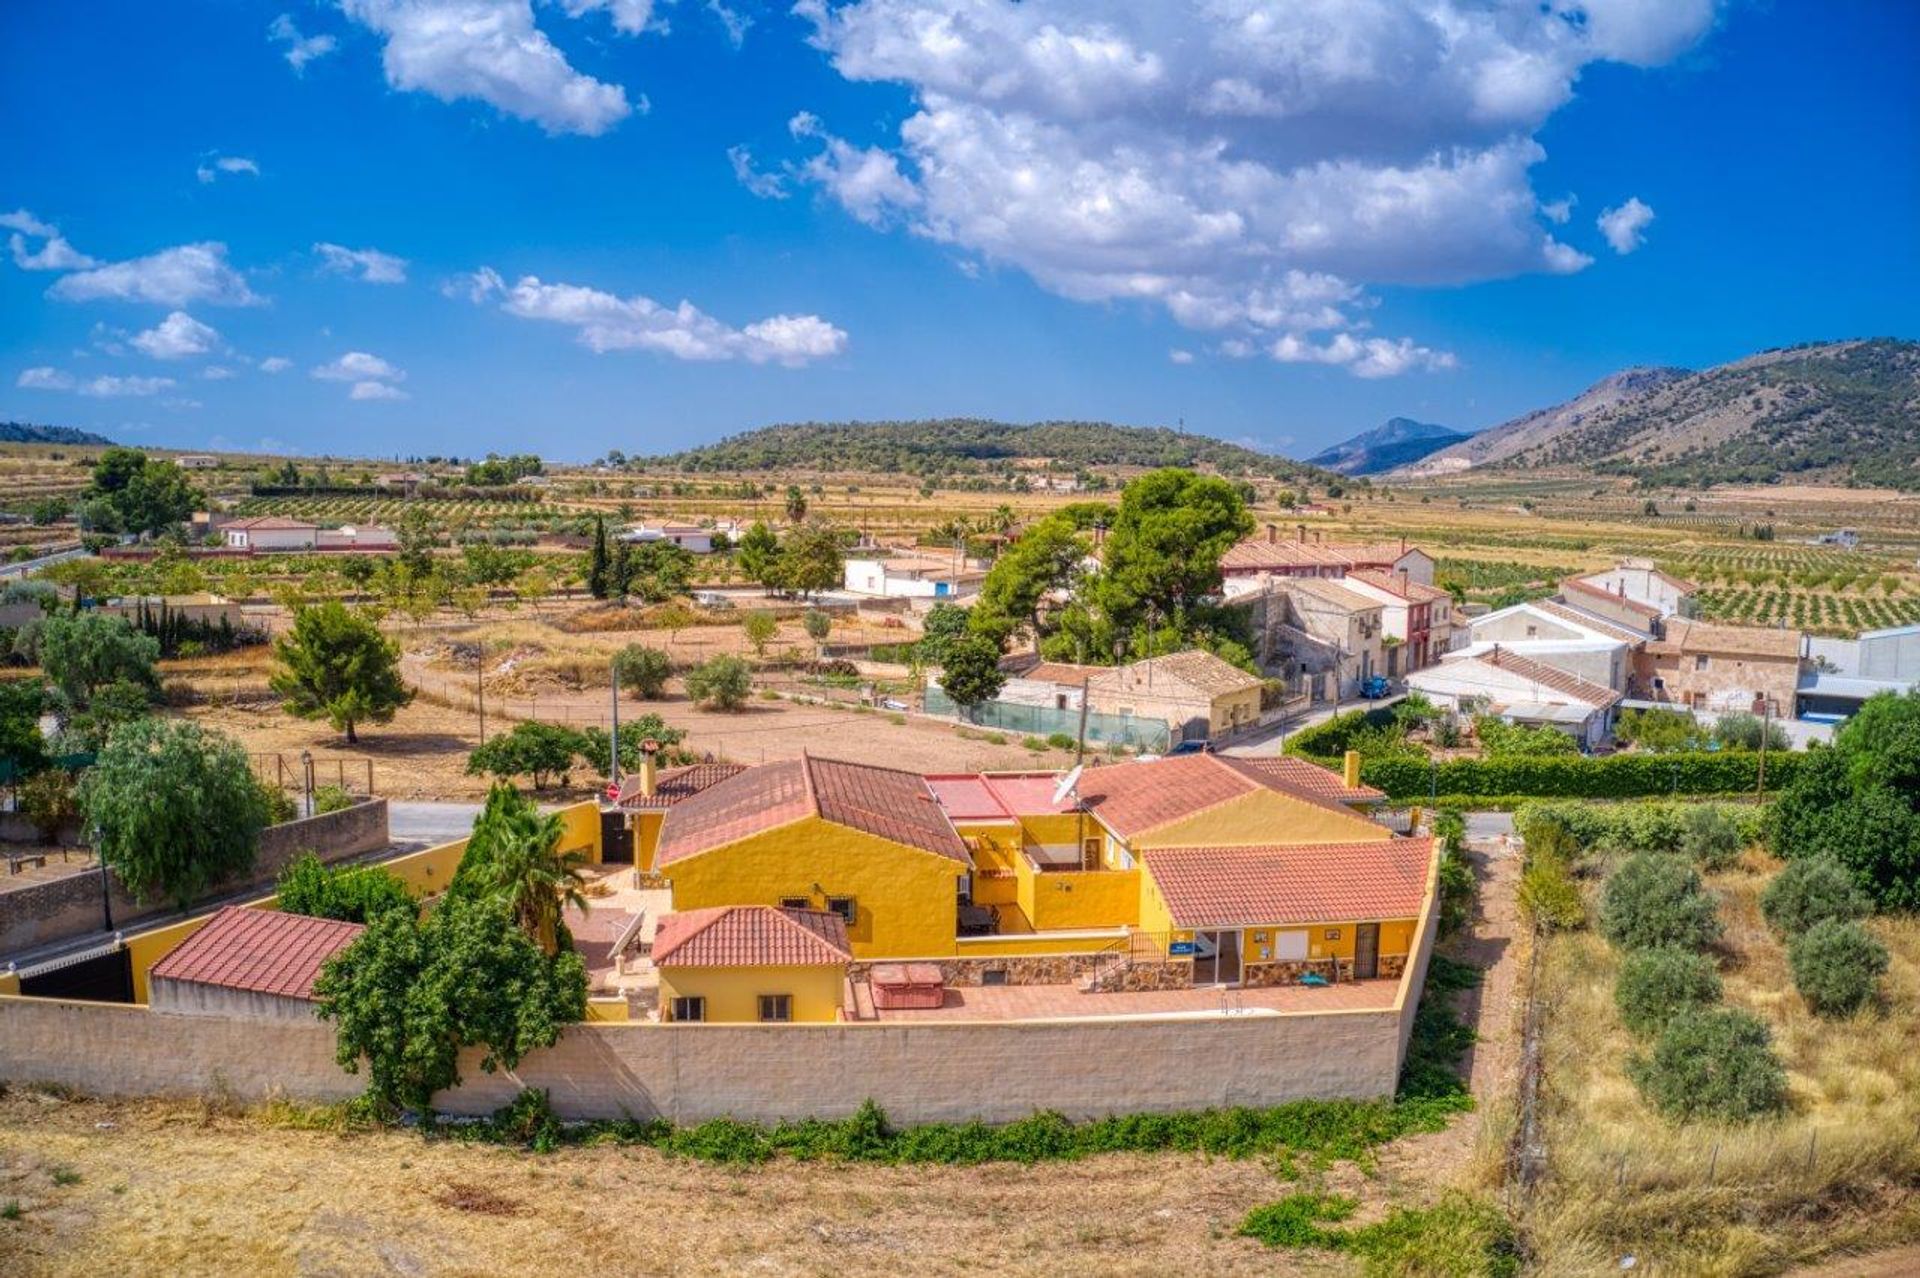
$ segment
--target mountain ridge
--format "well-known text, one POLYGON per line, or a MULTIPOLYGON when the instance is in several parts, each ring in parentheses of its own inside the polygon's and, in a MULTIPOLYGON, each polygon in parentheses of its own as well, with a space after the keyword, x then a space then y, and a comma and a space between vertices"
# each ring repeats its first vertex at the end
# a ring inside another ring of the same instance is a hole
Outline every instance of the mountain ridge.
POLYGON ((65 426, 49 426, 13 421, 2 421, 0 425, 0 443, 27 443, 64 444, 82 446, 111 446, 115 441, 96 433, 65 426))
POLYGON ((1348 475, 1372 475, 1414 462, 1436 451, 1468 438, 1466 434, 1451 428, 1396 415, 1380 426, 1359 433, 1306 459, 1305 463, 1348 475))

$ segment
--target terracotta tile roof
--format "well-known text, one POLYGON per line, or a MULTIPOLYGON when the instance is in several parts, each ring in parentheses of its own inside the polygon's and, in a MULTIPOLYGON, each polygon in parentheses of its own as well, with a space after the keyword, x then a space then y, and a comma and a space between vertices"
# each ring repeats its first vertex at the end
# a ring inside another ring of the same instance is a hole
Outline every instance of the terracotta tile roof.
POLYGON ((1001 661, 1000 668, 1011 678, 1078 687, 1086 680, 1101 673, 1104 668, 1070 663, 1046 661, 1030 654, 1007 657, 1001 661))
POLYGON ((661 917, 650 951, 654 965, 665 967, 714 967, 829 965, 845 964, 851 957, 845 924, 839 916, 821 911, 774 908, 763 904, 699 909, 661 917))
POLYGON ((803 756, 748 768, 669 808, 661 831, 655 864, 662 866, 807 817, 813 816, 965 863, 969 861, 965 846, 922 775, 898 770, 803 756))
POLYGON ((1237 765, 1268 778, 1285 790, 1344 804, 1379 801, 1386 797, 1383 791, 1364 784, 1357 787, 1348 787, 1341 774, 1300 759, 1282 756, 1266 758, 1236 758, 1237 765))
POLYGON ((1590 613, 1577 607, 1551 600, 1537 600, 1528 605, 1551 617, 1595 631, 1615 639, 1632 644, 1644 643, 1649 636, 1644 633, 1590 613))
POLYGON ((951 820, 957 822, 1009 822, 1014 816, 998 798, 983 776, 976 774, 954 774, 950 775, 930 775, 925 778, 926 783, 951 820))
POLYGON ((1374 921, 1417 917, 1425 899, 1432 858, 1432 839, 1424 837, 1337 844, 1148 849, 1142 854, 1147 873, 1166 902, 1176 928, 1374 921))
POLYGON ((1305 593, 1347 612, 1379 611, 1383 606, 1380 601, 1340 584, 1338 580, 1323 578, 1281 578, 1272 583, 1278 588, 1289 593, 1305 593))
POLYGON ((1613 705, 1622 699, 1622 693, 1568 672, 1496 646, 1487 652, 1464 660, 1478 661, 1496 667, 1590 705, 1601 707, 1613 705))
POLYGON ((1419 548, 1402 542, 1360 543, 1303 540, 1277 536, 1270 540, 1264 533, 1237 543, 1222 555, 1222 570, 1243 572, 1289 568, 1329 566, 1350 569, 1372 567, 1387 568, 1419 548))
POLYGON ((1085 808, 1122 838, 1131 838, 1263 788, 1358 820, 1362 819, 1330 798, 1289 783, 1272 770, 1256 766, 1257 761, 1214 754, 1197 754, 1093 768, 1084 773, 1076 788, 1085 808))
POLYGON ((1591 597, 1608 601, 1611 605, 1656 620, 1662 615, 1660 609, 1596 585, 1579 577, 1569 577, 1560 583, 1562 590, 1571 590, 1591 597))
POLYGON ((1091 678, 1092 687, 1118 693, 1152 691, 1157 693, 1177 691, 1179 686, 1208 699, 1245 692, 1261 687, 1261 680, 1211 653, 1199 650, 1188 650, 1134 662, 1122 667, 1102 670, 1091 678))
POLYGON ((1410 580, 1402 581, 1396 572, 1369 569, 1348 572, 1346 579, 1356 580, 1411 602, 1430 602, 1440 599, 1451 599, 1449 592, 1441 588, 1410 580))
POLYGON ((309 1000, 323 962, 351 944, 365 930, 363 925, 262 909, 230 906, 163 957, 149 972, 152 979, 181 981, 309 1000))
POLYGON ((1648 644, 1648 651, 1663 653, 1724 654, 1784 660, 1798 660, 1802 647, 1802 634, 1797 630, 1719 625, 1678 618, 1670 618, 1666 621, 1664 639, 1648 644))
POLYGON ((657 774, 654 795, 646 796, 641 793, 641 777, 636 773, 627 775, 623 780, 617 803, 624 808, 638 810, 656 810, 670 808, 745 770, 745 765, 728 763, 701 763, 662 769, 657 774))

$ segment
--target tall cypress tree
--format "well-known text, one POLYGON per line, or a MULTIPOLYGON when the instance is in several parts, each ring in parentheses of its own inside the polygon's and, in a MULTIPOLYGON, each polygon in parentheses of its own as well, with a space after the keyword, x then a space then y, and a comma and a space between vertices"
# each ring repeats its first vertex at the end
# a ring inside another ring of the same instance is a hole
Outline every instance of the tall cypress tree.
POLYGON ((597 518, 593 543, 590 553, 587 577, 587 585, 591 596, 597 599, 606 599, 609 593, 609 560, 604 518, 597 518))

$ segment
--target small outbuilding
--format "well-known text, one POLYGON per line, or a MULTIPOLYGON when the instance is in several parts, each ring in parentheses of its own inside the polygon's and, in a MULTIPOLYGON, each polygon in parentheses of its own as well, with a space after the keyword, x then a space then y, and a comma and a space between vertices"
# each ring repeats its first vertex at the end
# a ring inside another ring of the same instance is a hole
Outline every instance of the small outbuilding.
POLYGON ((662 917, 653 942, 651 958, 659 974, 661 1019, 676 1022, 830 1022, 839 1018, 850 952, 845 923, 837 914, 816 910, 743 905, 690 910, 662 917))
POLYGON ((306 1020, 314 1017, 314 986, 326 961, 350 946, 365 929, 359 924, 242 906, 230 906, 213 915, 212 919, 160 959, 149 972, 149 1005, 153 1011, 181 1015, 273 1020, 306 1020))

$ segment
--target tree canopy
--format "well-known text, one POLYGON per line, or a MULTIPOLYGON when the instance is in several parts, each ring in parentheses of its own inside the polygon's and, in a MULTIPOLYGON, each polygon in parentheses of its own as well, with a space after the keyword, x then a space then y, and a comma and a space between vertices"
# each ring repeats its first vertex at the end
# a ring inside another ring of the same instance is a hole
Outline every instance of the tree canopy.
POLYGON ((85 505, 87 516, 104 531, 154 534, 184 522, 203 499, 180 467, 169 461, 152 458, 138 450, 112 446, 102 452, 95 466, 85 505))
POLYGON ((1900 695, 1886 693, 1868 699, 1857 714, 1840 727, 1830 748, 1812 750, 1770 811, 1772 847, 1787 859, 1830 855, 1882 909, 1920 909, 1920 690, 1900 695))
POLYGON ((269 819, 266 801, 240 744, 181 720, 147 719, 127 725, 112 736, 81 783, 80 803, 96 835, 96 850, 138 899, 165 896, 184 907, 213 887, 252 867, 258 835, 269 819))
POLYGON ((475 825, 450 890, 457 894, 504 902, 519 928, 549 956, 572 946, 563 921, 566 908, 587 909, 580 866, 586 861, 582 853, 558 851, 565 825, 559 813, 544 813, 508 785, 494 784, 475 825))
POLYGON ((273 652, 280 666, 269 682, 288 712, 302 718, 326 720, 351 743, 357 742, 357 726, 363 722, 386 723, 414 697, 399 674, 397 645, 386 639, 372 621, 334 601, 297 609, 291 632, 276 642, 273 652))

